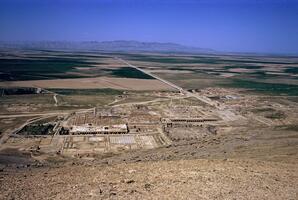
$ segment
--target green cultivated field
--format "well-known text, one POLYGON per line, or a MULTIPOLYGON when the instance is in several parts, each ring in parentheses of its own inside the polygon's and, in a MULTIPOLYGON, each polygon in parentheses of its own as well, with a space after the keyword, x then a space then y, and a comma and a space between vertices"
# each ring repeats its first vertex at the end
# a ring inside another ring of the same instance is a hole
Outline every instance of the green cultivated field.
POLYGON ((57 55, 55 54, 48 57, 44 57, 36 55, 25 58, 0 58, 0 81, 12 81, 35 80, 80 78, 106 76, 113 77, 126 78, 153 79, 153 77, 147 75, 142 72, 130 67, 122 66, 115 68, 110 68, 106 67, 106 63, 104 63, 103 60, 110 57, 104 56, 89 56, 84 54, 82 55, 77 54, 73 55, 66 54, 62 58, 61 53, 57 55), (103 61, 94 61, 93 57, 101 60, 103 61), (95 67, 97 66, 104 66, 101 68, 95 67), (89 69, 84 71, 84 68, 89 69))
POLYGON ((277 83, 266 83, 251 81, 245 80, 233 79, 232 82, 231 82, 227 84, 222 84, 222 86, 227 87, 238 88, 242 88, 249 89, 253 91, 260 92, 268 94, 277 95, 297 96, 298 96, 298 85, 281 84, 277 83))
POLYGON ((63 58, 29 59, 5 59, 1 58, 0 61, 0 80, 4 81, 21 80, 39 80, 46 79, 69 78, 78 78, 82 76, 80 76, 65 74, 67 72, 75 70, 75 67, 92 67, 93 63, 79 60, 75 59, 63 58))
POLYGON ((148 79, 154 79, 154 78, 144 73, 143 72, 131 67, 120 67, 122 68, 108 70, 106 71, 110 71, 112 76, 126 78, 131 78, 148 79))

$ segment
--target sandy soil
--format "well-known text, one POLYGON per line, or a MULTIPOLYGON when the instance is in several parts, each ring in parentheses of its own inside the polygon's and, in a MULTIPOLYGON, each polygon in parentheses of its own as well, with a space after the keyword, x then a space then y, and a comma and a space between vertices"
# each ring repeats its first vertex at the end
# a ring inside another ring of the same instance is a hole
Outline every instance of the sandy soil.
POLYGON ((243 72, 247 73, 251 73, 257 71, 253 69, 238 68, 233 68, 226 71, 231 72, 237 72, 242 73, 240 72, 244 73, 243 72))
POLYGON ((220 76, 228 78, 228 77, 232 77, 236 75, 232 73, 221 73, 220 76))
POLYGON ((203 159, 199 160, 160 161, 156 162, 142 162, 131 164, 124 163, 110 166, 106 165, 100 166, 96 165, 82 166, 67 166, 56 168, 33 168, 15 171, 11 171, 5 169, 1 172, 0 187, 1 192, 0 199, 221 199, 278 199, 297 199, 298 185, 298 165, 293 163, 291 164, 250 160, 210 160, 203 159))
POLYGON ((160 81, 156 80, 127 78, 120 78, 100 77, 97 78, 88 78, 66 79, 45 80, 23 81, 14 81, 0 82, 0 87, 30 87, 53 88, 61 88, 82 89, 106 88, 110 88, 124 90, 168 90, 173 89, 160 81))
MULTIPOLYGON (((168 73, 177 74, 181 74, 181 70, 167 70, 159 69, 161 70, 152 69, 154 70, 149 70, 147 71, 154 74, 155 73, 168 73)), ((183 70, 183 73, 194 73, 191 71, 183 70)))

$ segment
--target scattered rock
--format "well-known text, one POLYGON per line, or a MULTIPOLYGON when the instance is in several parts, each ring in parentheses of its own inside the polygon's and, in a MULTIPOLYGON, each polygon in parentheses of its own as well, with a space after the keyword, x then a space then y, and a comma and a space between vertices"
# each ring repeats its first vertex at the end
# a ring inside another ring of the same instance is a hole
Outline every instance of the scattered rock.
POLYGON ((129 170, 128 173, 131 173, 129 174, 134 173, 137 171, 135 170, 129 170))
POLYGON ((150 190, 152 186, 152 185, 148 183, 147 182, 144 186, 146 190, 150 190))
POLYGON ((136 182, 133 180, 127 180, 126 183, 129 184, 136 182))

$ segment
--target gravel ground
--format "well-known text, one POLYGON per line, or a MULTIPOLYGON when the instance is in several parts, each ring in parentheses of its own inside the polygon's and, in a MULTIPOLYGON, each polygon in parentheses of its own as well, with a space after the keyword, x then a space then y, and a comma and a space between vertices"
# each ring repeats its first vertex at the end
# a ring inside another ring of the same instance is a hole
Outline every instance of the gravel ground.
POLYGON ((196 160, 158 161, 131 163, 124 163, 112 165, 101 165, 97 164, 87 165, 65 165, 58 167, 30 167, 21 169, 5 168, 0 173, 0 199, 238 199, 291 199, 296 200, 298 196, 298 163, 294 162, 290 163, 237 159, 198 159, 196 160))

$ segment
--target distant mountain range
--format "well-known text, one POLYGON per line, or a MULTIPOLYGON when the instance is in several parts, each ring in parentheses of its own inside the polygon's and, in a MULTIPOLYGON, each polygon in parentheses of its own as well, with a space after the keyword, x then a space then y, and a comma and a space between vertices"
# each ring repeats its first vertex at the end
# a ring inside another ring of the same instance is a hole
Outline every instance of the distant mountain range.
POLYGON ((114 41, 106 41, 102 42, 94 41, 79 42, 57 41, 49 41, 27 42, 29 41, 23 42, 0 42, 0 48, 24 48, 28 49, 61 50, 86 50, 119 51, 131 51, 154 52, 175 52, 188 53, 186 52, 193 53, 214 53, 215 51, 211 49, 194 47, 186 46, 174 43, 169 43, 147 42, 132 41, 120 40, 114 41))

